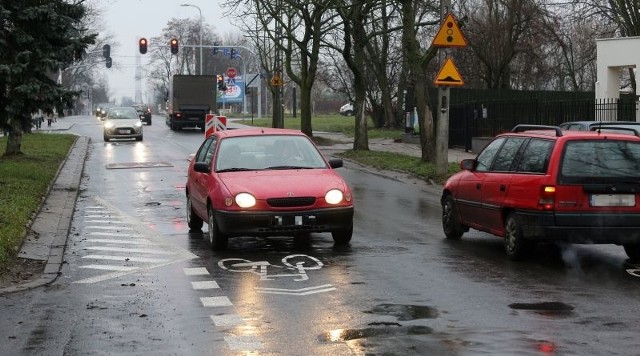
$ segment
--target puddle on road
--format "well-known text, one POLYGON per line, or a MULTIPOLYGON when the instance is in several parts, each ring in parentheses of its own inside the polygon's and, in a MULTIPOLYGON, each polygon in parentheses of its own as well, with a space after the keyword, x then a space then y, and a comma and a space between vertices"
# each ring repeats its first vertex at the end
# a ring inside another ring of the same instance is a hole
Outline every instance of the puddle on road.
POLYGON ((321 341, 328 342, 344 342, 352 340, 360 339, 379 336, 389 337, 401 335, 423 335, 430 334, 434 331, 430 328, 425 326, 414 326, 404 327, 399 325, 395 325, 392 327, 383 327, 379 328, 377 327, 358 329, 337 329, 324 333, 320 338, 321 341))
POLYGON ((573 314, 574 307, 570 305, 560 302, 543 302, 539 303, 513 303, 508 306, 515 310, 522 310, 531 311, 537 314, 548 316, 568 316, 573 314))
POLYGON ((369 310, 364 312, 370 314, 385 315, 389 315, 397 317, 399 321, 406 321, 420 319, 432 319, 438 317, 439 314, 436 308, 425 306, 413 305, 391 304, 381 304, 369 310))

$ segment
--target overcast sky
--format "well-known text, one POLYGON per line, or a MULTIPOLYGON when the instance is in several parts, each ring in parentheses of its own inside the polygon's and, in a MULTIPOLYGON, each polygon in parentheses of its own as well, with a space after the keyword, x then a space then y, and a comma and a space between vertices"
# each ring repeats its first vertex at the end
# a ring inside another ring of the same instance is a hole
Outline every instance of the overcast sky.
MULTIPOLYGON (((104 18, 105 30, 112 34, 120 45, 117 49, 112 46, 112 54, 113 68, 103 70, 107 76, 111 95, 119 102, 122 97, 127 96, 135 100, 135 69, 136 57, 139 53, 137 40, 141 37, 149 38, 158 36, 171 18, 184 18, 199 19, 200 13, 196 7, 184 7, 180 4, 191 4, 200 8, 203 18, 203 22, 209 25, 213 30, 221 35, 240 32, 238 28, 231 24, 231 19, 224 16, 220 5, 224 0, 97 0, 97 4, 104 12, 104 18)), ((146 81, 142 80, 141 86, 144 97, 146 90, 146 81)), ((141 62, 144 66, 146 60, 146 56, 141 56, 141 62)))

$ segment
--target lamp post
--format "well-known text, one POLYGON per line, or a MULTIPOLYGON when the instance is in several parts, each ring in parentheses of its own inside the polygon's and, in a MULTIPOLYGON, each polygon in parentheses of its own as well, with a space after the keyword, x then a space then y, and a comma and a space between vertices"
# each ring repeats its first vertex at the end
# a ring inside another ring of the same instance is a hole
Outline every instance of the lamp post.
POLYGON ((204 74, 203 73, 202 66, 202 41, 203 23, 203 19, 201 10, 198 6, 190 4, 181 4, 181 6, 186 7, 192 7, 196 8, 199 12, 200 16, 200 24, 199 38, 200 54, 200 75, 204 74))

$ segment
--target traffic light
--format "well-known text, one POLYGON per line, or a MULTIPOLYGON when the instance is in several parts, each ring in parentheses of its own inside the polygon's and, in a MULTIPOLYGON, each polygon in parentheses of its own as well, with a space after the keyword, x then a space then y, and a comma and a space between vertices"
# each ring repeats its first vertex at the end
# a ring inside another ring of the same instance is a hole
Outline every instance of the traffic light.
POLYGON ((174 38, 170 40, 171 53, 175 55, 176 53, 177 55, 179 47, 178 40, 174 38))
POLYGON ((105 62, 106 68, 111 68, 112 66, 112 58, 110 57, 106 57, 105 62))
POLYGON ((146 54, 147 52, 147 50, 148 42, 146 38, 141 38, 139 41, 139 50, 141 54, 146 54))
POLYGON ((214 42, 214 46, 212 51, 213 55, 217 55, 218 53, 218 49, 219 48, 215 47, 220 45, 216 42, 214 42))
POLYGON ((105 58, 109 58, 110 56, 110 46, 109 44, 105 44, 103 47, 103 57, 105 58))
POLYGON ((226 85, 224 81, 224 76, 222 75, 217 75, 217 84, 218 90, 222 91, 226 91, 227 89, 226 85))
POLYGON ((235 49, 234 48, 230 48, 230 57, 231 59, 235 58, 235 57, 237 54, 235 49))

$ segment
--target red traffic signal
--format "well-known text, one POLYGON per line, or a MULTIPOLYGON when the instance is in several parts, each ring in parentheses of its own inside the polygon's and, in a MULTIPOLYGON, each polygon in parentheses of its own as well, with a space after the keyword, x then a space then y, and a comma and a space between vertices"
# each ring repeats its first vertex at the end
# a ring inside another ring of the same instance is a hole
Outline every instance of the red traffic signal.
POLYGON ((147 53, 147 50, 148 42, 146 38, 141 38, 139 41, 139 50, 141 54, 143 54, 147 53))
POLYGON ((178 40, 174 38, 170 40, 171 53, 173 54, 177 54, 178 53, 179 45, 178 40))

